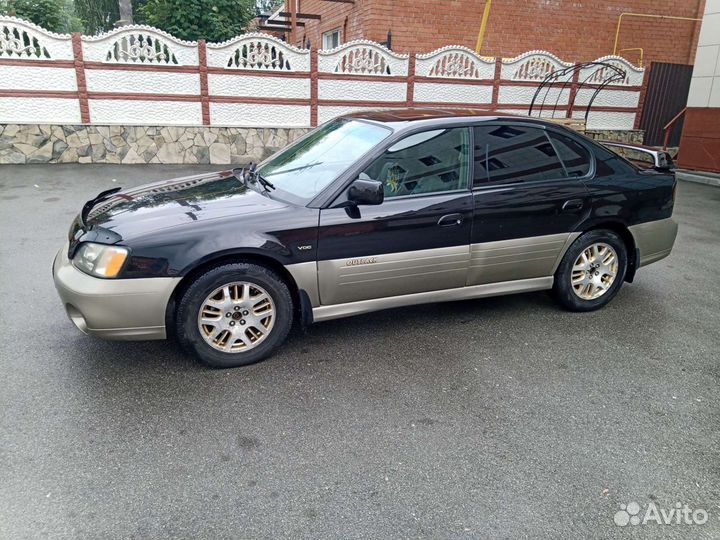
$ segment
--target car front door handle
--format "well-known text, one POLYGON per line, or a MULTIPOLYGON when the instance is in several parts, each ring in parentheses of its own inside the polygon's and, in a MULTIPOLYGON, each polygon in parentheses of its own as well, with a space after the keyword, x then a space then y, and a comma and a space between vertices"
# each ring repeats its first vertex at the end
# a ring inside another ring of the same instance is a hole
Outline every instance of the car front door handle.
POLYGON ((580 210, 583 206, 583 201, 580 199, 570 199, 565 202, 562 207, 562 211, 569 211, 580 210))
POLYGON ((463 218, 461 214, 451 214, 443 216, 439 219, 437 225, 447 227, 454 226, 460 226, 463 222, 463 218))

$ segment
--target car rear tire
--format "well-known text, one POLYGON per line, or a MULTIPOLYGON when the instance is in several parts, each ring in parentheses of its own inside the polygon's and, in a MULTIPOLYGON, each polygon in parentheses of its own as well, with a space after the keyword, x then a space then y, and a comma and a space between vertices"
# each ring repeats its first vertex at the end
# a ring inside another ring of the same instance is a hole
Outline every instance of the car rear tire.
POLYGON ((232 263, 212 268, 195 279, 184 292, 178 303, 175 320, 177 337, 185 349, 194 354, 205 364, 217 368, 237 367, 256 363, 268 357, 284 342, 292 325, 293 311, 292 297, 286 283, 273 271, 260 265, 247 263, 232 263))
POLYGON ((570 247, 565 254, 555 274, 553 289, 554 295, 561 305, 569 310, 583 312, 596 310, 608 304, 617 293, 622 285, 627 268, 627 250, 621 237, 609 230, 594 230, 581 235, 570 247))

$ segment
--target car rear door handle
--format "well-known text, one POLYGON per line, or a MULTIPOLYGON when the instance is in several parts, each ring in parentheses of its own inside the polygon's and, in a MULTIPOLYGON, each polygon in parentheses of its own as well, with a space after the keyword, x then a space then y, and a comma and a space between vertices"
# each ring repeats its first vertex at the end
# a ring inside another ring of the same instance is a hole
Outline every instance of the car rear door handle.
POLYGON ((570 199, 565 202, 562 207, 562 211, 569 211, 578 210, 583 207, 583 201, 580 199, 570 199))
POLYGON ((451 214, 443 216, 439 219, 437 225, 447 227, 452 226, 460 226, 463 222, 463 218, 461 214, 451 214))

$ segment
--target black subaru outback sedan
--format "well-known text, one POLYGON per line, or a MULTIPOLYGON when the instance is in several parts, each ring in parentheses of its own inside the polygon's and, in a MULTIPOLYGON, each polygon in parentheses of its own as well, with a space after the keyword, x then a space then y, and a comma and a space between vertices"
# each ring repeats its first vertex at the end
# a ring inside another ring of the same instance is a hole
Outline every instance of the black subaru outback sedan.
POLYGON ((566 128, 540 120, 465 110, 405 110, 349 114, 328 122, 255 167, 160 182, 124 191, 110 190, 87 202, 70 228, 68 243, 54 259, 54 281, 69 317, 82 332, 110 339, 162 339, 174 335, 203 362, 216 367, 240 366, 264 359, 283 343, 294 321, 309 323, 394 307, 550 289, 563 307, 577 311, 592 311, 607 304, 641 267, 669 255, 678 229, 672 218, 676 180, 665 167, 642 170, 609 149, 566 128))

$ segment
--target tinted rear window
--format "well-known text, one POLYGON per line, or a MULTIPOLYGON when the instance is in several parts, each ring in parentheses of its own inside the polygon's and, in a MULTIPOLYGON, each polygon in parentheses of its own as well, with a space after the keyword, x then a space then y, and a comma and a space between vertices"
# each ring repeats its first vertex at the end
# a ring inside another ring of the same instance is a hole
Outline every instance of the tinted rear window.
POLYGON ((474 186, 486 183, 519 183, 540 180, 562 178, 566 176, 562 164, 544 130, 530 126, 514 125, 492 125, 474 127, 475 151, 475 171, 474 186))
POLYGON ((555 148, 566 169, 568 176, 573 177, 582 177, 587 175, 590 170, 590 155, 587 149, 579 143, 570 137, 550 131, 547 131, 548 135, 552 141, 555 148))

